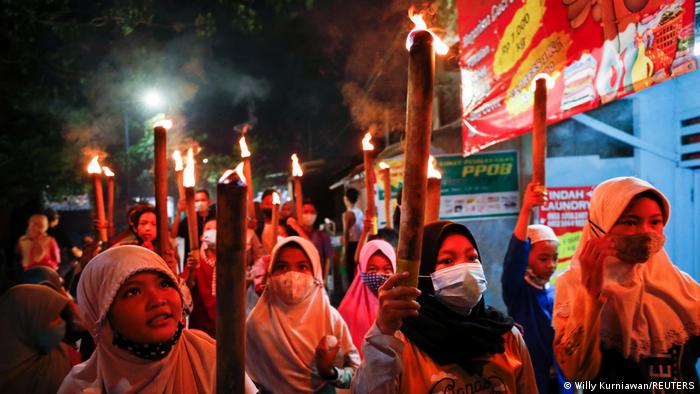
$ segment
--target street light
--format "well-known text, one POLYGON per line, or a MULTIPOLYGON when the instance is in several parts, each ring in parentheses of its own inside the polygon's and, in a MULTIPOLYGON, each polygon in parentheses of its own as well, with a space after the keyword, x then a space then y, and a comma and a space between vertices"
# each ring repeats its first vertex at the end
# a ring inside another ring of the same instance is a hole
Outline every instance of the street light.
POLYGON ((142 99, 144 104, 148 107, 152 109, 158 108, 163 105, 164 101, 160 93, 157 90, 151 89, 145 92, 142 99))

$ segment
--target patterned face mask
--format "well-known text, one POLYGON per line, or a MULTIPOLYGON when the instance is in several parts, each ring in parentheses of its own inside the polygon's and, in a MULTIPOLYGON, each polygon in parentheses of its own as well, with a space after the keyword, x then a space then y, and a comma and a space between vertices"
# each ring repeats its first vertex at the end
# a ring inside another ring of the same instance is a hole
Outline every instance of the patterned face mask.
POLYGON ((170 352, 181 336, 184 326, 182 322, 178 322, 178 328, 173 337, 169 340, 161 343, 149 344, 138 343, 125 338, 115 331, 112 345, 127 351, 143 359, 156 361, 165 358, 170 352))
POLYGON ((361 272, 360 274, 360 278, 373 294, 378 295, 378 290, 390 276, 389 275, 385 275, 373 273, 369 273, 361 272))

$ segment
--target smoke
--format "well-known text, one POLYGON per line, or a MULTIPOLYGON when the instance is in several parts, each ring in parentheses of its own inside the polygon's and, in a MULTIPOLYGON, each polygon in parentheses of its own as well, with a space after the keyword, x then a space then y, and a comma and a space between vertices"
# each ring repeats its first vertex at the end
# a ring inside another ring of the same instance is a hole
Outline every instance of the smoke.
POLYGON ((405 121, 407 57, 404 47, 406 35, 413 27, 406 14, 412 2, 404 0, 393 0, 389 2, 358 1, 351 4, 345 3, 336 6, 343 8, 330 12, 324 12, 319 15, 316 21, 327 43, 326 52, 328 56, 334 56, 344 59, 343 73, 339 87, 346 105, 350 110, 354 126, 362 130, 375 128, 380 136, 386 131, 402 129, 405 121), (334 19, 330 22, 327 18, 338 13, 344 15, 343 20, 334 19))

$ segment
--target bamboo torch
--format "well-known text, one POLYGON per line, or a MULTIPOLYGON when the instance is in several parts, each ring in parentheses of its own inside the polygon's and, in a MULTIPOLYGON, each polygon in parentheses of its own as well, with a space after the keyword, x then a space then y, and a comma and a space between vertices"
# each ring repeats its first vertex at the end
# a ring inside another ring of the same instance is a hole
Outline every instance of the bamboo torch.
POLYGON ((169 253, 171 248, 168 227, 167 202, 167 130, 172 127, 172 121, 168 120, 161 120, 154 125, 154 171, 155 193, 157 228, 157 244, 158 252, 162 257, 169 253))
MULTIPOLYGON (((533 170, 533 181, 539 183, 538 191, 542 191, 546 190, 545 162, 547 142, 547 127, 546 123, 547 115, 547 90, 552 88, 554 84, 553 78, 546 74, 539 74, 535 76, 533 83, 534 93, 533 120, 532 150, 533 170)), ((539 209, 535 208, 533 218, 536 224, 539 220, 539 209)))
POLYGON ((543 74, 538 74, 534 80, 534 96, 533 119, 533 135, 532 139, 533 153, 533 181, 538 182, 544 187, 545 185, 545 165, 547 138, 547 127, 546 123, 547 115, 547 89, 553 87, 553 81, 549 75, 543 74))
POLYGON ((216 332, 221 333, 216 342, 216 386, 218 394, 243 393, 245 386, 245 322, 246 314, 245 303, 246 269, 245 253, 247 224, 247 188, 243 172, 240 166, 235 170, 227 170, 219 180, 217 187, 217 232, 216 285, 216 332))
POLYGON ((178 235, 179 225, 181 210, 179 202, 185 200, 185 193, 183 183, 183 163, 181 153, 179 150, 174 150, 172 157, 175 163, 176 182, 178 190, 178 195, 179 197, 177 207, 172 226, 171 233, 171 238, 176 238, 178 235))
POLYGON ((295 205, 297 217, 297 220, 301 225, 302 221, 303 199, 301 181, 301 177, 303 176, 303 172, 296 154, 292 154, 291 158, 292 162, 292 174, 294 181, 294 191, 295 205))
POLYGON ((364 160, 365 177, 366 203, 367 215, 372 219, 372 227, 367 233, 373 235, 377 234, 377 215, 374 197, 374 186, 375 182, 374 165, 374 159, 372 155, 374 148, 373 144, 371 142, 372 137, 371 132, 367 132, 362 140, 362 144, 364 160))
MULTIPOLYGON (((186 208, 190 252, 193 252, 193 257, 199 260, 199 245, 198 222, 196 215, 194 201, 195 189, 195 162, 193 156, 193 151, 191 147, 187 153, 186 164, 183 173, 183 184, 185 192, 186 208)), ((193 270, 189 270, 187 276, 190 277, 193 270)))
POLYGON ((104 200, 101 176, 102 170, 98 162, 99 158, 98 156, 94 156, 87 168, 88 173, 91 174, 93 181, 93 188, 95 204, 95 210, 97 221, 97 229, 99 238, 101 242, 107 242, 107 225, 105 215, 104 200))
POLYGON ((110 239, 114 236, 115 231, 114 218, 114 202, 115 184, 114 179, 115 173, 108 167, 103 165, 102 169, 106 177, 107 181, 107 202, 108 200, 107 207, 108 235, 110 239))
POLYGON ((384 196, 384 205, 386 228, 391 229, 393 225, 390 215, 391 215, 391 204, 392 194, 390 172, 390 166, 383 161, 379 163, 380 171, 382 175, 383 186, 384 196))
POLYGON ((244 171, 244 175, 246 179, 247 183, 247 196, 248 212, 253 213, 254 211, 254 200, 252 182, 252 178, 251 159, 250 161, 251 154, 247 146, 246 140, 244 134, 239 141, 240 148, 241 152, 241 157, 243 161, 244 171))
POLYGON ((427 187, 427 202, 425 219, 426 223, 433 222, 439 220, 441 191, 441 182, 442 174, 435 168, 436 162, 434 157, 430 155, 428 163, 427 176, 428 174, 427 187))
POLYGON ((276 245, 278 237, 279 230, 278 229, 279 224, 279 220, 280 198, 278 192, 272 192, 272 213, 271 222, 273 238, 272 246, 276 245))
POLYGON ((421 15, 414 15, 412 7, 409 11, 409 16, 416 26, 407 36, 406 47, 409 52, 405 150, 404 165, 404 179, 399 241, 397 251, 397 272, 410 272, 409 276, 403 284, 416 287, 419 273, 425 211, 427 180, 426 166, 428 162, 431 136, 432 108, 434 85, 435 51, 446 53, 449 48, 445 45, 439 46, 440 40, 429 31, 421 15))

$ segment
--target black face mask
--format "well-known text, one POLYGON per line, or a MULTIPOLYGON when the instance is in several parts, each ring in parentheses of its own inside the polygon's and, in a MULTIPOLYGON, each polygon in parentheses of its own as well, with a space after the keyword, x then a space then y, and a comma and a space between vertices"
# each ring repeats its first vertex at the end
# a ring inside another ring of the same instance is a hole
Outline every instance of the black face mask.
POLYGON ((172 338, 162 343, 148 344, 138 343, 125 338, 118 333, 114 331, 113 345, 119 348, 127 351, 143 359, 155 361, 165 358, 170 352, 181 336, 184 326, 182 322, 179 322, 177 331, 172 338))
POLYGON ((267 220, 271 220, 272 216, 272 208, 264 208, 262 209, 265 219, 267 220))

